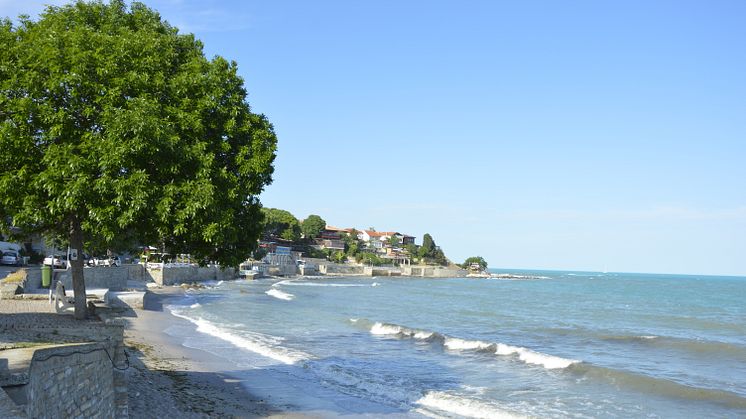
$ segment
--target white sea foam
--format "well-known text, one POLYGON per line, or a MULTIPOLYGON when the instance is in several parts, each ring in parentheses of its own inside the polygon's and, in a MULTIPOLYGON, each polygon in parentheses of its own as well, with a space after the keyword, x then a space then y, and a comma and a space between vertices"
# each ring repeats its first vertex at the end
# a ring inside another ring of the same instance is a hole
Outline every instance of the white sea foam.
POLYGON ((191 305, 190 304, 190 308, 197 308, 201 307, 201 304, 200 303, 196 303, 191 305))
POLYGON ((579 360, 568 359, 551 355, 545 354, 526 348, 499 343, 494 343, 477 340, 469 340, 446 336, 431 331, 410 329, 399 325, 376 322, 370 329, 370 333, 376 335, 396 335, 400 337, 407 337, 420 340, 430 340, 436 336, 440 338, 444 347, 449 350, 458 351, 486 351, 493 352, 497 355, 508 356, 516 356, 521 361, 527 364, 540 365, 547 369, 563 369, 580 362, 579 360))
POLYGON ((417 393, 413 393, 409 380, 405 377, 396 377, 380 374, 344 364, 330 363, 326 359, 318 362, 308 362, 309 370, 320 379, 320 381, 337 389, 343 393, 391 406, 401 405, 406 401, 413 400, 417 397, 417 393))
POLYGON ((371 327, 370 333, 376 335, 394 335, 398 334, 402 332, 402 328, 398 326, 394 325, 385 324, 378 322, 371 327))
POLYGON ((283 280, 278 282, 277 282, 273 284, 272 283, 272 287, 279 287, 279 286, 288 284, 293 280, 283 280))
POLYGON ((199 317, 195 319, 181 314, 176 310, 172 310, 172 314, 178 317, 188 320, 197 326, 197 331, 206 334, 213 336, 230 343, 238 347, 281 362, 285 364, 294 364, 312 357, 308 354, 279 346, 278 343, 282 342, 282 338, 254 333, 244 333, 240 334, 220 327, 211 322, 199 317))
POLYGON ((370 285, 373 287, 381 286, 380 285, 380 283, 376 282, 375 282, 370 285))
POLYGON ((481 419, 506 418, 504 419, 521 418, 525 417, 503 409, 492 404, 460 396, 450 394, 443 392, 429 392, 415 403, 427 408, 462 416, 481 419))
POLYGON ((314 282, 282 281, 276 284, 296 286, 302 286, 325 287, 366 287, 370 285, 365 284, 336 283, 314 282))
POLYGON ((423 340, 431 338, 434 334, 434 332, 422 331, 416 331, 413 336, 416 340, 417 339, 423 340))
POLYGON ((519 359, 528 364, 542 365, 545 369, 563 369, 579 362, 579 361, 540 353, 521 347, 518 353, 519 359))
POLYGON ((265 292, 267 295, 283 300, 289 301, 293 300, 295 296, 292 294, 286 293, 278 289, 274 288, 271 289, 265 292))
POLYGON ((493 345, 487 342, 472 340, 465 340, 457 338, 452 338, 450 337, 445 339, 444 344, 445 347, 452 350, 465 350, 486 349, 493 345))
POLYGON ((513 346, 500 343, 497 343, 495 350, 496 355, 517 355, 520 360, 528 364, 540 365, 547 369, 562 369, 579 362, 578 360, 567 359, 534 351, 526 348, 513 346))

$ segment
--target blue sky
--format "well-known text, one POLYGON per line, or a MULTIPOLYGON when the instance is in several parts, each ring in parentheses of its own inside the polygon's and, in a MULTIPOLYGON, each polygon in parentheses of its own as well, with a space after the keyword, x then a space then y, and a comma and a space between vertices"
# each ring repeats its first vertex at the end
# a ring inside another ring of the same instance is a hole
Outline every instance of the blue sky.
MULTIPOLYGON (((355 2, 158 0, 147 3, 177 27, 203 40, 208 57, 217 54, 238 62, 254 111, 266 114, 274 124, 280 141, 274 181, 262 196, 264 205, 286 209, 300 218, 316 213, 335 226, 396 230, 419 237, 429 232, 452 260, 459 262, 471 255, 485 256, 491 267, 746 275, 746 24, 746 3, 741 1, 564 1, 466 2, 402 1, 355 2)), ((0 15, 37 14, 43 2, 0 0, 0 15)))

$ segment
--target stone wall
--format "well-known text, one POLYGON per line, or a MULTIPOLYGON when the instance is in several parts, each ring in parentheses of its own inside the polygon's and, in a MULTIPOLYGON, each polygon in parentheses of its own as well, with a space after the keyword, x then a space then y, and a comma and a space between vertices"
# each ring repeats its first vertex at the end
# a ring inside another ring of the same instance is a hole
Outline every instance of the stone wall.
POLYGON ((35 351, 31 362, 26 394, 27 400, 27 416, 35 418, 79 417, 116 418, 114 380, 112 363, 105 351, 112 351, 116 350, 101 343, 84 344, 68 345, 42 349, 35 351))
POLYGON ((12 334, 20 341, 42 340, 58 343, 34 349, 32 354, 11 357, 10 351, 29 351, 29 349, 12 349, 3 351, 7 357, 16 359, 13 364, 17 366, 26 362, 27 367, 21 372, 12 374, 13 380, 0 380, 3 389, 19 407, 23 407, 28 417, 41 418, 82 417, 128 418, 126 377, 120 368, 126 367, 127 361, 124 351, 123 338, 124 323, 120 320, 103 321, 87 320, 76 320, 71 316, 35 312, 31 313, 15 313, 0 319, 0 329, 12 334))
MULTIPOLYGON (((84 274, 86 289, 103 289, 122 290, 126 288, 129 277, 130 269, 128 266, 114 267, 99 266, 95 267, 87 267, 83 269, 84 274)), ((56 273, 67 290, 73 289, 72 284, 72 275, 70 270, 62 273, 56 273)))
POLYGON ((318 267, 320 273, 326 275, 364 275, 364 266, 347 265, 331 263, 327 263, 325 264, 319 264, 318 267))
POLYGON ((147 274, 153 281, 160 285, 170 285, 213 280, 217 281, 234 279, 238 276, 236 270, 232 268, 221 269, 218 267, 206 267, 184 266, 182 267, 166 267, 159 269, 148 269, 147 274))
POLYGON ((402 272, 399 268, 377 267, 364 267, 364 274, 370 276, 400 276, 402 272))
POLYGON ((409 276, 444 278, 449 278, 466 277, 468 271, 461 269, 444 267, 434 266, 407 266, 402 268, 402 275, 409 276))
POLYGON ((280 265, 273 265, 269 266, 267 273, 272 276, 292 276, 298 274, 298 267, 294 264, 282 264, 280 265))
MULTIPOLYGON (((128 280, 139 281, 148 281, 150 278, 146 275, 146 271, 143 265, 135 264, 126 264, 120 267, 109 267, 101 266, 84 268, 84 275, 87 289, 104 288, 117 290, 121 290, 126 288, 128 280)), ((25 282, 24 289, 31 290, 41 288, 41 269, 38 267, 27 267, 27 278, 25 282)), ((56 278, 62 280, 66 289, 72 289, 70 270, 65 272, 55 272, 56 278)))

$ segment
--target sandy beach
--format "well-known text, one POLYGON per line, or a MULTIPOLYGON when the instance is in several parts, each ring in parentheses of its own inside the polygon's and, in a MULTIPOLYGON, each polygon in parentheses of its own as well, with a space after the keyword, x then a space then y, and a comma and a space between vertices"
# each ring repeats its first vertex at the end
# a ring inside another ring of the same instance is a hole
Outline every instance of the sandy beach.
POLYGON ((135 310, 126 318, 125 343, 130 357, 131 367, 127 372, 129 392, 129 412, 131 418, 174 417, 199 418, 204 417, 235 417, 248 418, 265 417, 284 418, 317 417, 313 414, 289 412, 273 405, 269 401, 254 395, 248 390, 251 386, 229 372, 236 367, 226 360, 206 352, 186 347, 164 331, 173 325, 191 326, 191 324, 172 315, 163 308, 163 303, 183 295, 184 290, 174 287, 156 289, 146 303, 147 310, 135 310))

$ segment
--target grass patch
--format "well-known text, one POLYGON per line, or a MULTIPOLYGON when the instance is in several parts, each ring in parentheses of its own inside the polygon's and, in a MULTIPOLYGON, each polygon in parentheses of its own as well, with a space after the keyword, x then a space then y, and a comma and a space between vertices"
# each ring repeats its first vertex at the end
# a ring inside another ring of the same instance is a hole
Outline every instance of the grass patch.
POLYGON ((24 268, 10 274, 3 279, 2 282, 8 284, 20 284, 25 280, 27 276, 27 272, 25 268, 24 268))
POLYGON ((35 347, 56 344, 53 342, 46 342, 40 341, 38 342, 13 342, 0 344, 0 350, 20 349, 23 348, 31 348, 35 347))

